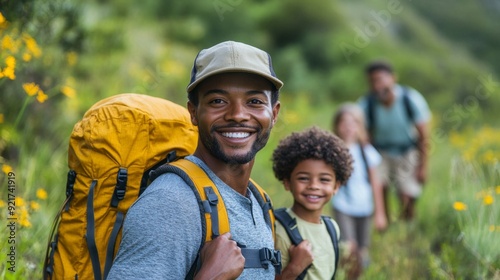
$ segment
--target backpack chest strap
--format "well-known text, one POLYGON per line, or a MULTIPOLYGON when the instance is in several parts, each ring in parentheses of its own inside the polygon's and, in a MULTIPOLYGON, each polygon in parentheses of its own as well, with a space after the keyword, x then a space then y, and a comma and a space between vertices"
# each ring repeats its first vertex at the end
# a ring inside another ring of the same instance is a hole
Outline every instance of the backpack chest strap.
POLYGON ((241 252, 245 259, 245 268, 261 268, 268 269, 270 263, 273 267, 274 265, 276 275, 281 273, 281 252, 277 250, 266 248, 257 249, 253 249, 242 247, 241 252))

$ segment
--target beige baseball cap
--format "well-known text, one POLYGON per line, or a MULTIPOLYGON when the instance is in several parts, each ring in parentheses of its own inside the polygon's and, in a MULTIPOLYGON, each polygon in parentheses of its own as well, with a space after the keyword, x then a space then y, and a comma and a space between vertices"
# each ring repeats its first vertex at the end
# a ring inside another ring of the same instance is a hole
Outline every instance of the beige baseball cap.
POLYGON ((195 59, 191 75, 190 83, 187 88, 187 92, 191 92, 200 82, 209 77, 216 74, 231 72, 243 72, 256 74, 265 78, 274 84, 278 90, 283 86, 283 82, 277 78, 273 68, 270 55, 266 52, 255 47, 243 43, 231 41, 227 41, 218 44, 210 48, 201 50, 195 59))

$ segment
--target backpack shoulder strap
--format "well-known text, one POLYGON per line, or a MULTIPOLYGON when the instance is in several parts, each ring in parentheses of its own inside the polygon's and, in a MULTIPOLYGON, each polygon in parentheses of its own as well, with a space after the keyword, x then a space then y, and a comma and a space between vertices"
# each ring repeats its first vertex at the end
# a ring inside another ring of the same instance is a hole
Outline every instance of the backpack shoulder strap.
POLYGON ((370 182, 370 169, 363 144, 360 142, 357 144, 359 145, 362 158, 364 166, 366 170, 367 176, 367 180, 369 184, 370 182))
MULTIPOLYGON (((373 132, 375 125, 375 107, 376 99, 373 94, 369 93, 366 97, 367 104, 366 119, 369 134, 373 132)), ((414 122, 415 114, 412 106, 411 105, 411 101, 409 95, 409 87, 405 86, 401 86, 402 88, 402 94, 403 102, 407 116, 410 121, 414 122)))
MULTIPOLYGON (((286 208, 282 208, 275 210, 275 215, 276 219, 284 228, 293 245, 297 246, 299 244, 303 241, 303 239, 298 229, 297 223, 295 218, 292 218, 286 210, 286 208)), ((296 279, 300 280, 304 279, 310 266, 309 265, 296 279)))
MULTIPOLYGON (((223 233, 230 232, 230 228, 228 214, 221 195, 217 188, 206 172, 201 167, 190 161, 183 158, 178 160, 161 166, 157 169, 151 172, 150 177, 153 180, 163 173, 174 173, 181 177, 192 189, 196 196, 199 202, 202 220, 202 233, 203 239, 196 259, 189 271, 186 279, 192 279, 201 266, 200 252, 205 242, 212 240, 223 233)), ((279 254, 268 248, 256 249, 241 247, 242 253, 245 258, 245 268, 267 268, 267 261, 270 261, 275 268, 279 271, 281 264, 279 254)), ((252 191, 263 209, 265 215, 267 213, 266 222, 274 221, 270 199, 264 191, 256 184, 252 181, 250 185, 252 191)), ((274 226, 271 227, 274 235, 274 226)))
POLYGON ((249 188, 250 190, 256 198, 260 205, 263 211, 264 217, 272 232, 273 238, 274 241, 275 237, 275 217, 271 198, 269 196, 262 187, 259 186, 254 180, 250 179, 250 183, 249 188))
POLYGON ((184 159, 180 159, 162 166, 155 170, 151 176, 153 179, 164 173, 170 172, 178 175, 192 188, 199 201, 202 212, 202 220, 204 220, 205 226, 204 242, 209 241, 222 234, 230 231, 229 221, 225 205, 217 188, 203 169, 191 161, 184 159))
POLYGON ((338 238, 336 230, 330 217, 326 216, 322 216, 322 218, 327 228, 328 232, 330 235, 334 249, 335 257, 335 268, 334 273, 332 277, 332 279, 334 279, 338 267, 339 257, 339 251, 338 238))
POLYGON ((285 208, 275 209, 274 214, 277 222, 278 221, 285 229, 285 230, 293 245, 297 245, 301 243, 303 240, 302 236, 301 236, 297 226, 296 219, 292 218, 287 212, 285 208))
POLYGON ((174 173, 183 179, 192 189, 198 201, 200 208, 200 212, 202 223, 202 238, 200 247, 195 261, 188 272, 186 279, 192 279, 201 266, 201 259, 199 253, 206 242, 215 238, 219 235, 230 231, 228 214, 222 198, 216 186, 202 168, 190 161, 185 159, 178 160, 165 164, 150 172, 149 178, 152 181, 162 174, 167 173, 174 173))
POLYGON ((366 108, 366 115, 367 129, 370 134, 373 134, 373 132, 375 128, 375 110, 376 100, 375 96, 371 93, 368 93, 366 96, 367 107, 366 108))
POLYGON ((409 88, 406 86, 402 86, 403 96, 403 102, 408 118, 411 122, 415 122, 415 116, 413 108, 411 105, 411 102, 409 94, 409 88))

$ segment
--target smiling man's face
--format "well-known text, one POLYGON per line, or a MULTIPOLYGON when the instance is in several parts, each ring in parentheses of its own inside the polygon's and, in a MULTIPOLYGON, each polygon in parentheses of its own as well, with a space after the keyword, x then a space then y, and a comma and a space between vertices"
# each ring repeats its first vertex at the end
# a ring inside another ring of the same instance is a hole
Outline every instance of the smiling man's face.
POLYGON ((279 102, 271 104, 272 84, 266 79, 254 74, 244 73, 224 73, 209 77, 197 86, 198 104, 188 103, 188 108, 191 114, 193 124, 198 126, 200 136, 198 150, 204 156, 209 156, 228 164, 244 164, 253 160, 257 152, 265 146, 269 138, 270 132, 276 120, 280 106, 279 102))

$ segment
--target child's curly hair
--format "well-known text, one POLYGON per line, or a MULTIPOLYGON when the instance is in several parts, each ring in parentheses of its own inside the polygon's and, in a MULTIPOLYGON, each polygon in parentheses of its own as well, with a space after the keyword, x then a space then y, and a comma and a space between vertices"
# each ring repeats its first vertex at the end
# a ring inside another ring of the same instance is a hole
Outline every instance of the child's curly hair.
POLYGON ((281 181, 285 179, 289 179, 294 169, 301 161, 309 159, 316 159, 324 161, 333 168, 337 182, 338 180, 343 186, 351 175, 353 159, 348 149, 342 140, 333 134, 317 127, 313 127, 300 132, 295 132, 280 141, 272 156, 273 166, 273 170, 276 178, 281 181))

